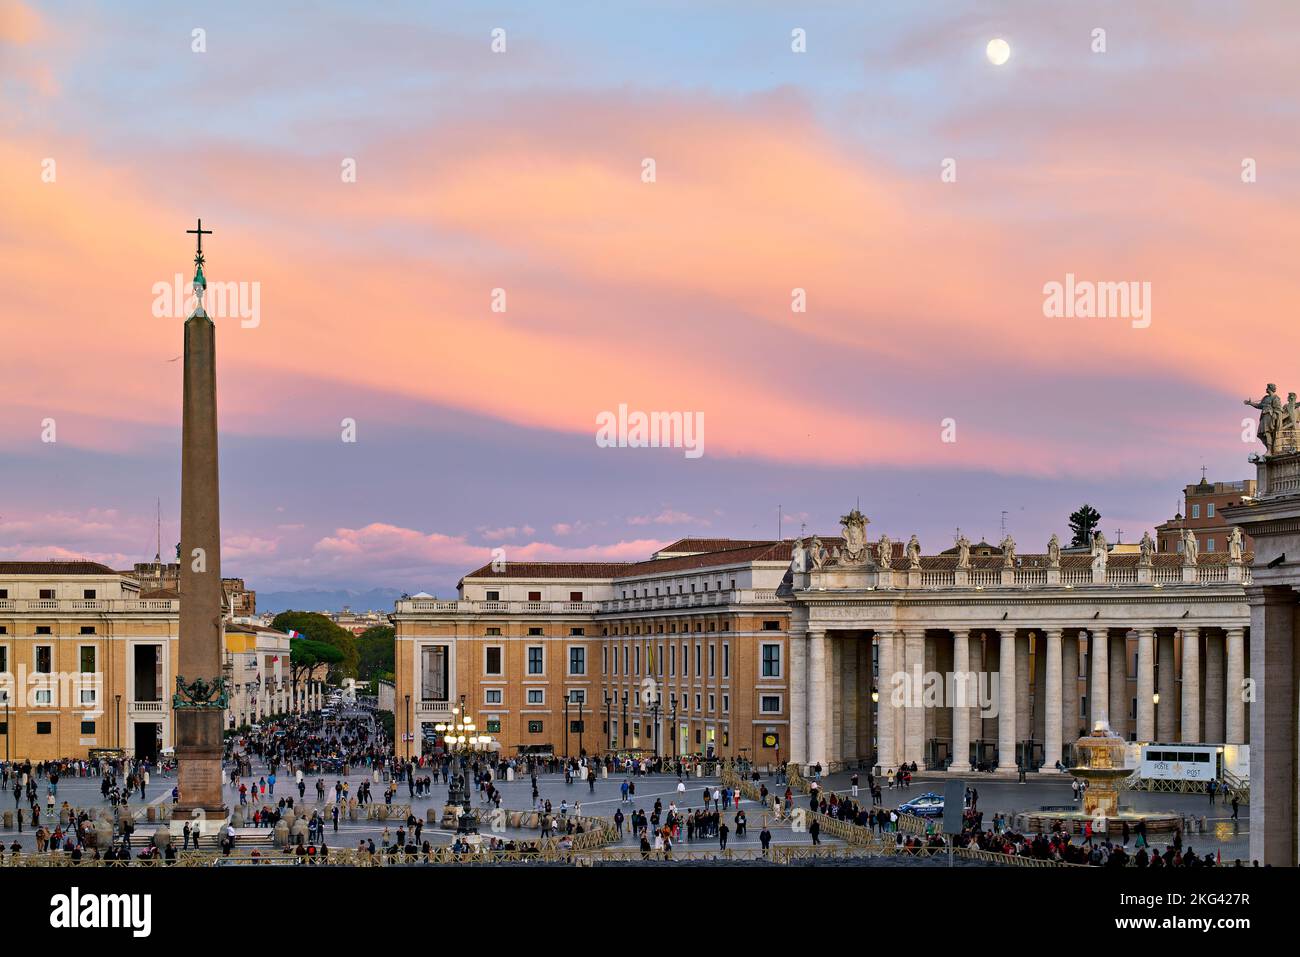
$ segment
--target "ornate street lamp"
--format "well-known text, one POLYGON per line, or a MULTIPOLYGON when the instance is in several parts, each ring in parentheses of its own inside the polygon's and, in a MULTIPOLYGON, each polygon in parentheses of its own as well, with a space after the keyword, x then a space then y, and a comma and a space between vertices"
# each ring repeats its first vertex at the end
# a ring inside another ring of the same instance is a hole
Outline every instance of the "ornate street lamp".
POLYGON ((451 778, 448 795, 448 805, 459 805, 462 809, 458 819, 458 831, 462 833, 477 833, 478 820, 471 806, 469 785, 466 776, 469 756, 480 750, 487 750, 493 741, 489 734, 479 734, 477 725, 465 706, 465 696, 461 695, 461 707, 452 707, 452 721, 435 725, 435 731, 442 735, 444 747, 450 751, 458 752, 461 758, 461 773, 451 778))

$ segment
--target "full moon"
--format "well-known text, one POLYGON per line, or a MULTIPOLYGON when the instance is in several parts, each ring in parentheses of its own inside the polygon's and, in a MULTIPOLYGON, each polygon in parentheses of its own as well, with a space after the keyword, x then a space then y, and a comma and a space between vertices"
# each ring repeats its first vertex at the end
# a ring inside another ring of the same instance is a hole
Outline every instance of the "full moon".
POLYGON ((999 66, 1003 65, 1009 60, 1011 53, 1011 49, 1009 43, 1005 40, 1001 38, 994 38, 987 43, 986 52, 988 60, 994 65, 999 66))

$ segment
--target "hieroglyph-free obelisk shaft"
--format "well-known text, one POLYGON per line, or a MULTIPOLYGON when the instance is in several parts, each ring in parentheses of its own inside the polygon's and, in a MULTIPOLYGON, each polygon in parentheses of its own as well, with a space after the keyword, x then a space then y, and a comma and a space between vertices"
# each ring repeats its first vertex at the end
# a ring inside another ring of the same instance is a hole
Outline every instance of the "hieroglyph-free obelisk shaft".
POLYGON ((206 287, 201 246, 203 233, 200 219, 197 234, 194 287, 198 305, 184 323, 184 359, 181 516, 179 656, 174 711, 176 752, 179 765, 179 803, 172 818, 176 823, 201 817, 210 827, 227 817, 222 796, 223 723, 226 691, 222 674, 223 642, 216 389, 215 325, 203 308, 202 295, 206 287))

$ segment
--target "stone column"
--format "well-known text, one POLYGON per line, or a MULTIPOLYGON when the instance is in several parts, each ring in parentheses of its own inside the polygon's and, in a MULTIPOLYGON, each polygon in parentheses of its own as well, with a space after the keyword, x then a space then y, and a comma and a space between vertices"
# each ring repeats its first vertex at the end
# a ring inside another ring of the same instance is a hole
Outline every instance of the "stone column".
POLYGON ((1194 626, 1183 629, 1181 647, 1182 660, 1181 685, 1182 708, 1180 742, 1185 743, 1198 743, 1201 739, 1200 730, 1200 663, 1199 628, 1194 626))
POLYGON ((842 730, 841 760, 856 766, 860 758, 858 725, 859 711, 859 691, 858 650, 861 642, 857 635, 840 640, 842 660, 841 670, 842 730))
POLYGON ((963 630, 954 633, 953 672, 954 701, 953 706, 953 759, 952 770, 959 773, 972 771, 969 759, 970 745, 971 703, 978 694, 975 675, 970 667, 969 632, 963 630))
POLYGON ((1030 659, 1030 640, 1028 634, 1016 631, 1014 635, 1015 648, 1016 696, 1017 707, 1016 718, 1016 742, 1023 742, 1030 736, 1031 722, 1030 708, 1031 704, 1030 690, 1031 684, 1030 659))
POLYGON ((890 633, 878 632, 875 639, 878 648, 879 676, 877 687, 878 698, 876 723, 877 727, 877 762, 883 774, 899 763, 895 747, 897 711, 894 706, 893 677, 896 669, 895 656, 895 640, 890 633))
POLYGON ((788 761, 801 768, 808 766, 808 641, 807 636, 792 634, 788 637, 789 651, 790 727, 788 761))
POLYGON ((1155 655, 1155 631, 1150 628, 1140 628, 1138 632, 1138 653, 1136 696, 1137 702, 1136 737, 1139 742, 1150 742, 1155 740, 1155 706, 1153 700, 1155 685, 1154 659, 1155 655))
MULTIPOLYGON (((922 633, 923 653, 922 679, 919 689, 924 694, 926 675, 939 672, 937 639, 932 635, 922 633)), ((939 737, 938 724, 938 708, 926 706, 924 699, 922 701, 923 727, 923 740, 922 753, 927 760, 923 767, 928 765, 930 741, 939 737)))
POLYGON ((1223 636, 1215 632, 1208 632, 1205 639, 1204 700, 1203 738, 1208 742, 1217 743, 1225 743, 1225 706, 1224 695, 1225 673, 1225 649, 1223 636))
POLYGON ((808 734, 809 764, 820 764, 825 770, 829 765, 826 696, 827 657, 826 638, 823 631, 809 631, 808 681, 809 723, 808 734))
POLYGON ((1245 742, 1245 706, 1243 686, 1245 661, 1244 648, 1244 628, 1229 628, 1225 638, 1226 649, 1225 726, 1225 742, 1231 744, 1241 744, 1245 742))
POLYGON ((921 694, 924 669, 925 639, 925 629, 910 629, 905 632, 904 641, 908 696, 904 710, 905 732, 902 760, 909 763, 916 762, 919 768, 924 767, 925 759, 925 711, 921 694))
POLYGON ((1175 640, 1173 632, 1168 630, 1157 633, 1157 680, 1156 691, 1160 699, 1156 707, 1156 739, 1163 743, 1174 743, 1178 742, 1177 729, 1177 692, 1175 658, 1175 640))
MULTIPOLYGON (((1034 672, 1033 678, 1032 739, 1044 745, 1044 755, 1046 755, 1046 688, 1047 684, 1046 673, 1046 643, 1043 631, 1037 630, 1031 633, 1033 637, 1033 650, 1034 672)), ((1049 768, 1055 759, 1047 757, 1046 762, 1049 768)), ((1059 680, 1055 685, 1058 693, 1060 686, 1059 680)))
POLYGON ((1072 745, 1079 736, 1080 727, 1078 681, 1080 668, 1079 655, 1079 638, 1077 633, 1066 634, 1062 633, 1061 708, 1061 735, 1062 753, 1066 744, 1072 745))
POLYGON ((1297 751, 1295 627, 1296 595, 1289 587, 1252 587, 1246 589, 1251 608, 1250 670, 1255 683, 1256 698, 1250 710, 1250 858, 1263 866, 1297 866, 1297 751))
POLYGON ((1013 631, 1001 635, 999 671, 998 758, 998 771, 1015 771, 1017 767, 1015 750, 1016 736, 1017 694, 1016 665, 1016 644, 1013 631))
POLYGON ((827 770, 840 768, 843 758, 842 709, 842 689, 841 668, 843 639, 837 635, 827 636, 826 655, 826 716, 827 738, 827 770))
POLYGON ((1063 689, 1062 634, 1060 629, 1052 629, 1043 634, 1045 666, 1044 677, 1044 726, 1045 730, 1044 753, 1044 767, 1049 770, 1054 769, 1056 762, 1062 760, 1063 748, 1062 734, 1063 728, 1063 689))
POLYGON ((1130 705, 1127 692, 1127 634, 1122 632, 1110 635, 1108 655, 1109 673, 1108 681, 1109 691, 1108 714, 1112 729, 1127 741, 1128 737, 1130 705))
POLYGON ((1109 694, 1108 645, 1109 637, 1106 628, 1098 628, 1091 633, 1089 641, 1089 653, 1091 668, 1090 705, 1090 717, 1089 730, 1095 728, 1099 722, 1109 727, 1109 694))

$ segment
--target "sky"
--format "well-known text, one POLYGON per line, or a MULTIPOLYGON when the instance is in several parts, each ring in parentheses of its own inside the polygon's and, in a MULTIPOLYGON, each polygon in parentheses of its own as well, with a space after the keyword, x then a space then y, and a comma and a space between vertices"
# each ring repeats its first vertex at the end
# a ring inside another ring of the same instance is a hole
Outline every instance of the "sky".
POLYGON ((1172 515, 1186 483, 1253 477, 1251 409, 1268 381, 1296 390, 1300 149, 1296 135, 1300 6, 1292 2, 800 2, 111 4, 0 2, 0 560, 86 557, 122 568, 154 557, 159 505, 165 554, 178 540, 182 306, 158 292, 192 270, 194 220, 203 218, 209 282, 234 284, 245 304, 217 317, 224 571, 259 589, 388 587, 446 595, 499 547, 509 560, 633 560, 685 535, 752 538, 834 531, 859 500, 873 536, 919 537, 927 553, 1008 530, 1022 552, 1038 551, 1084 501, 1128 542, 1172 515), (598 445, 598 417, 621 406, 703 419, 703 451, 598 445), (1075 281, 1134 284, 1123 315, 1046 315, 1047 288, 1075 281), (985 55, 995 36, 1012 48, 1000 67, 985 55))

